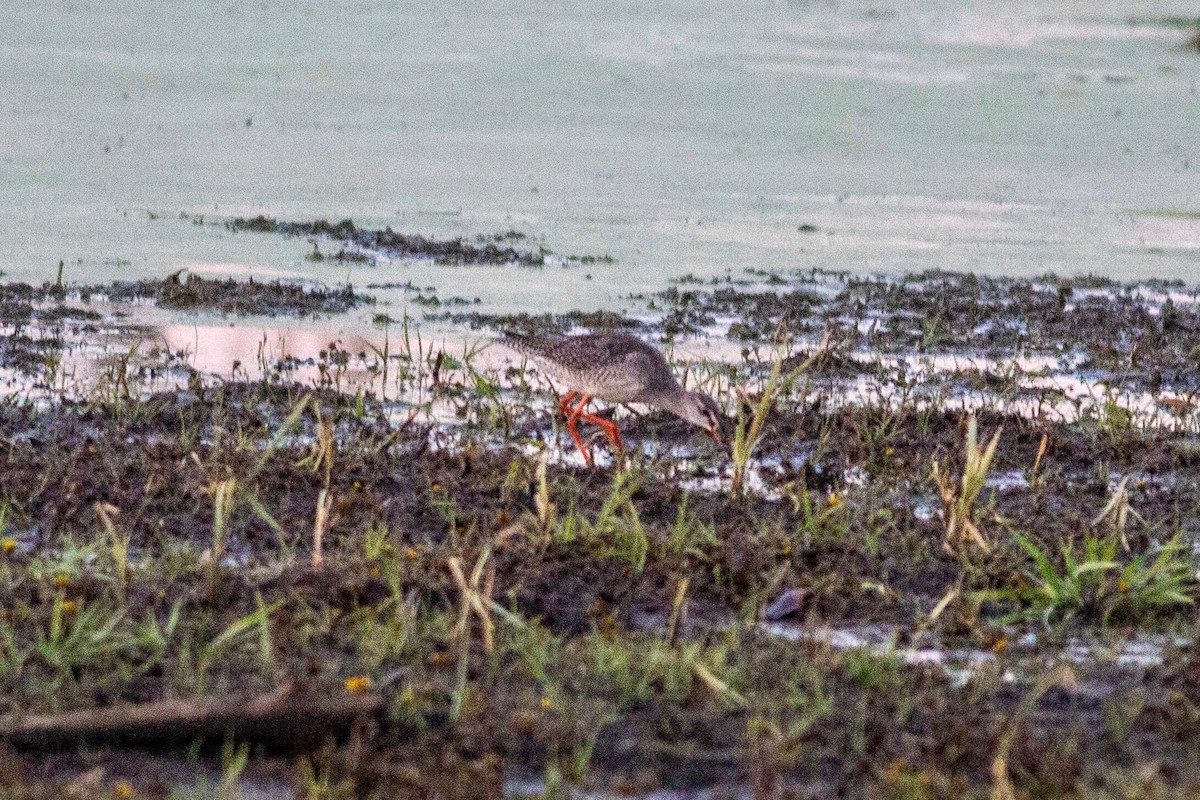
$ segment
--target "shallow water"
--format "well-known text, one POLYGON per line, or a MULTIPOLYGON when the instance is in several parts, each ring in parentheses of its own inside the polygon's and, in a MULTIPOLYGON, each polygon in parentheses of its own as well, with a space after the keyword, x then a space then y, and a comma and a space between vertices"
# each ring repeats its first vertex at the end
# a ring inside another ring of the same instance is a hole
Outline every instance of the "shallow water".
MULTIPOLYGON (((901 630, 881 625, 861 625, 846 627, 814 627, 785 621, 759 623, 762 632, 792 641, 808 641, 821 643, 834 650, 865 649, 877 655, 892 655, 906 665, 941 669, 956 686, 964 685, 983 670, 1000 671, 1003 682, 1026 680, 1043 672, 1047 663, 1066 662, 1081 665, 1104 665, 1124 672, 1136 672, 1162 665, 1169 649, 1190 646, 1191 640, 1182 636, 1140 631, 1135 631, 1122 640, 1101 642, 1072 637, 1063 642, 1045 642, 1036 628, 1021 633, 1017 628, 1007 631, 1013 644, 1003 651, 1003 658, 994 650, 965 647, 948 647, 935 636, 918 633, 910 646, 896 646, 901 630)), ((1097 691, 1097 685, 1088 685, 1082 690, 1097 691)))
POLYGON ((957 2, 705 3, 444 6, 317 2, 298 7, 269 1, 253 5, 187 4, 146 11, 133 2, 7 7, 0 37, 0 244, 0 268, 19 281, 51 280, 61 258, 68 281, 161 275, 185 267, 363 283, 400 276, 449 294, 482 299, 484 308, 555 309, 613 306, 629 291, 653 289, 680 273, 718 274, 747 267, 904 271, 934 267, 1017 274, 1093 272, 1125 278, 1191 276, 1200 250, 1195 168, 1200 162, 1200 55, 1183 47, 1191 33, 1166 19, 1196 14, 1192 2, 1089 0, 1069 4, 957 2), (340 218, 439 235, 472 235, 515 228, 541 238, 558 253, 613 254, 616 264, 536 273, 503 267, 367 266, 306 262, 307 243, 195 224, 198 216, 250 214, 340 218))

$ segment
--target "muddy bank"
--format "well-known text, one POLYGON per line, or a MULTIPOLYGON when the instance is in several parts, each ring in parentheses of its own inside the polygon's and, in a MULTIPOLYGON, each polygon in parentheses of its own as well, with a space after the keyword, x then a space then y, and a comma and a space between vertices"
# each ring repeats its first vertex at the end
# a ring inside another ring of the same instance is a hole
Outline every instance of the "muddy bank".
MULTIPOLYGON (((382 705, 356 722, 329 723, 290 752, 278 752, 279 730, 238 728, 252 743, 245 779, 300 790, 315 773, 352 795, 495 797, 515 776, 623 793, 713 787, 810 797, 989 797, 1002 774, 1020 796, 1126 797, 1133 785, 1165 797, 1195 789, 1195 608, 1200 528, 1200 452, 1191 415, 1138 415, 1113 394, 1097 414, 1060 415, 1009 402, 1029 376, 1017 370, 942 368, 917 375, 879 358, 939 356, 967 345, 998 363, 1027 347, 1081 355, 1107 331, 1140 356, 1136 370, 1174 369, 1195 326, 1194 291, 1184 286, 1013 285, 938 274, 891 286, 834 278, 750 276, 745 286, 689 287, 695 314, 732 314, 765 337, 742 339, 726 362, 689 358, 677 369, 726 409, 726 438, 745 436, 751 416, 765 414, 740 480, 733 455, 674 417, 644 409, 614 411, 631 451, 618 460, 598 435, 587 440, 601 466, 585 469, 555 414, 550 385, 523 361, 405 341, 373 352, 322 351, 311 383, 297 383, 284 363, 251 380, 189 374, 185 389, 159 390, 141 378, 154 362, 120 365, 97 390, 0 404, 0 715, 166 707, 172 698, 218 704, 288 692, 333 699, 377 691, 382 705), (987 321, 1016 320, 1053 329, 1082 306, 1082 317, 1110 327, 1051 342, 988 333, 987 321), (812 345, 776 336, 783 327, 843 332, 806 370, 773 390, 770 375, 806 363, 812 345), (918 348, 912 336, 940 308, 944 317, 978 313, 975 326, 948 322, 918 348), (958 399, 971 390, 990 397, 967 414, 958 399), (347 390, 339 376, 355 368, 368 379, 347 390), (872 375, 879 391, 850 390, 872 375)), ((87 756, 6 750, 0 781, 18 796, 51 796, 92 773, 101 797, 130 787, 149 796, 182 779, 154 758, 139 767, 103 740, 87 756)), ((488 319, 488 323, 535 328, 622 324, 653 337, 681 298, 668 292, 647 315, 488 319)), ((216 741, 201 751, 208 776, 236 765, 216 741)), ((41 290, 11 289, 36 323, 41 290)))
MULTIPOLYGON (((793 788, 808 797, 873 796, 917 784, 934 796, 986 796, 1003 740, 1012 780, 1025 791, 1116 797, 1132 779, 1179 791, 1196 772, 1194 726, 1180 703, 1198 703, 1191 646, 1168 647, 1157 668, 1119 669, 1098 658, 1074 665, 1062 684, 1036 690, 1046 656, 1060 651, 1052 634, 1030 654, 1001 618, 1038 602, 1017 590, 1038 581, 1037 569, 1008 531, 1019 529, 1060 564, 1063 543, 1126 536, 1129 565, 1178 529, 1196 530, 1198 461, 1173 453, 1170 434, 1114 440, 1073 427, 1003 417, 979 419, 986 432, 1004 426, 993 471, 1028 473, 1043 433, 1051 438, 1036 480, 995 486, 976 518, 991 543, 991 552, 945 549, 945 519, 923 512, 933 458, 955 475, 962 471, 962 418, 953 412, 886 423, 881 408, 819 413, 780 404, 760 454, 766 463, 799 447, 819 449, 767 481, 773 491, 685 490, 683 477, 722 471, 721 451, 638 456, 625 471, 547 465, 523 443, 548 436, 546 415, 520 393, 507 399, 507 427, 467 368, 444 368, 438 382, 464 411, 456 436, 370 401, 282 382, 234 383, 144 398, 0 408, 5 523, 0 585, 6 653, 0 676, 0 712, 49 713, 189 697, 270 693, 283 682, 327 696, 379 687, 389 699, 383 711, 351 732, 328 731, 330 747, 252 758, 246 776, 297 782, 308 768, 354 787, 353 794, 495 796, 508 774, 534 774, 622 792, 721 785, 793 788), (807 594, 791 618, 809 628, 886 621, 902 640, 932 627, 947 645, 983 649, 995 657, 962 682, 935 665, 912 665, 887 652, 771 636, 752 625, 768 603, 793 586, 807 594), (1086 478, 1096 460, 1113 470, 1149 470, 1127 499, 1145 523, 1091 523, 1111 492, 1109 480, 1086 478), (485 616, 459 613, 472 586, 499 604, 485 616), (934 619, 930 613, 956 585, 960 594, 934 619), (321 567, 314 567, 314 525, 322 530, 321 567), (1150 777, 1134 768, 1149 761, 1162 766, 1150 777)), ((1134 626, 1189 632, 1194 615, 1190 602, 1162 602, 1120 585, 1117 571, 1090 585, 1088 599, 1051 620, 1055 631, 1117 642, 1134 626)), ((19 797, 60 790, 91 767, 61 756, 48 774, 38 754, 17 750, 6 757, 26 775, 41 769, 41 783, 10 784, 19 797)), ((658 414, 626 424, 627 438, 699 447, 691 432, 658 414)), ((120 779, 147 793, 164 780, 150 761, 141 773, 101 749, 89 763, 117 759, 101 790, 115 792, 120 779)))

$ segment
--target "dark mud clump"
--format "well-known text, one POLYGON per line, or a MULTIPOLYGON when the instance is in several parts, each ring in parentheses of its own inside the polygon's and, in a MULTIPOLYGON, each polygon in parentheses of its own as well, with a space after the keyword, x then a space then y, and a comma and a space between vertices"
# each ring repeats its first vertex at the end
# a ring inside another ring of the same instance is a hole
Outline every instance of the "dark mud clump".
POLYGON ((382 229, 359 228, 349 219, 334 223, 323 220, 308 222, 283 221, 261 216, 250 218, 235 218, 224 223, 230 231, 250 231, 330 240, 345 245, 336 253, 327 257, 315 243, 309 259, 318 261, 326 259, 374 264, 376 255, 389 259, 425 259, 446 265, 517 265, 527 267, 541 267, 554 263, 581 265, 608 264, 615 260, 609 255, 559 255, 542 245, 530 246, 527 234, 512 230, 488 236, 480 235, 473 238, 434 239, 417 234, 396 233, 389 227, 382 229))
POLYGON ((391 259, 431 259, 437 263, 459 265, 493 265, 516 264, 531 267, 544 266, 547 252, 540 249, 525 249, 512 246, 513 236, 501 234, 490 239, 482 238, 473 242, 463 238, 440 240, 413 234, 396 233, 390 227, 379 230, 359 228, 349 219, 333 223, 322 220, 311 222, 290 222, 259 216, 252 218, 236 218, 225 223, 229 230, 273 233, 296 237, 319 237, 350 245, 368 253, 378 253, 391 259))
POLYGON ((80 290, 83 295, 95 291, 101 292, 113 300, 147 299, 162 307, 171 309, 216 311, 229 314, 284 315, 333 314, 345 312, 365 303, 373 303, 373 298, 355 293, 351 286, 330 289, 280 281, 264 282, 252 280, 214 279, 177 273, 162 280, 147 280, 115 283, 108 287, 80 290))

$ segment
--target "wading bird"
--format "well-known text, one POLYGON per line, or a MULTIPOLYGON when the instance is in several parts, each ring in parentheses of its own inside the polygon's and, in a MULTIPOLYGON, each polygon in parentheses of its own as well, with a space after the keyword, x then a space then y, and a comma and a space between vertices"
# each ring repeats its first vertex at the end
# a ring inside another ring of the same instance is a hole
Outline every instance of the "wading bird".
POLYGON ((533 359, 548 376, 567 390, 559 405, 567 420, 567 428, 587 464, 591 460, 577 426, 580 421, 594 423, 604 429, 614 449, 623 451, 623 443, 615 422, 587 412, 587 406, 593 398, 615 403, 639 403, 665 410, 705 430, 708 435, 720 444, 721 413, 715 401, 706 394, 684 390, 674 376, 664 356, 652 346, 629 334, 608 332, 571 336, 530 336, 505 331, 501 341, 507 346, 533 359))

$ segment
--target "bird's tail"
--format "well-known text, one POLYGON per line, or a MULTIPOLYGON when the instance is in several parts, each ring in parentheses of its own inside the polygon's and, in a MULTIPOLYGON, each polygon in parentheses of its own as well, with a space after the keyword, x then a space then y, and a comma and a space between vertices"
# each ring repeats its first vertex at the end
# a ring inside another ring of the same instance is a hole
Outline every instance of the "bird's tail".
POLYGON ((542 354, 545 348, 543 342, 536 337, 510 330, 502 330, 497 340, 501 344, 506 346, 526 356, 537 356, 542 354))

